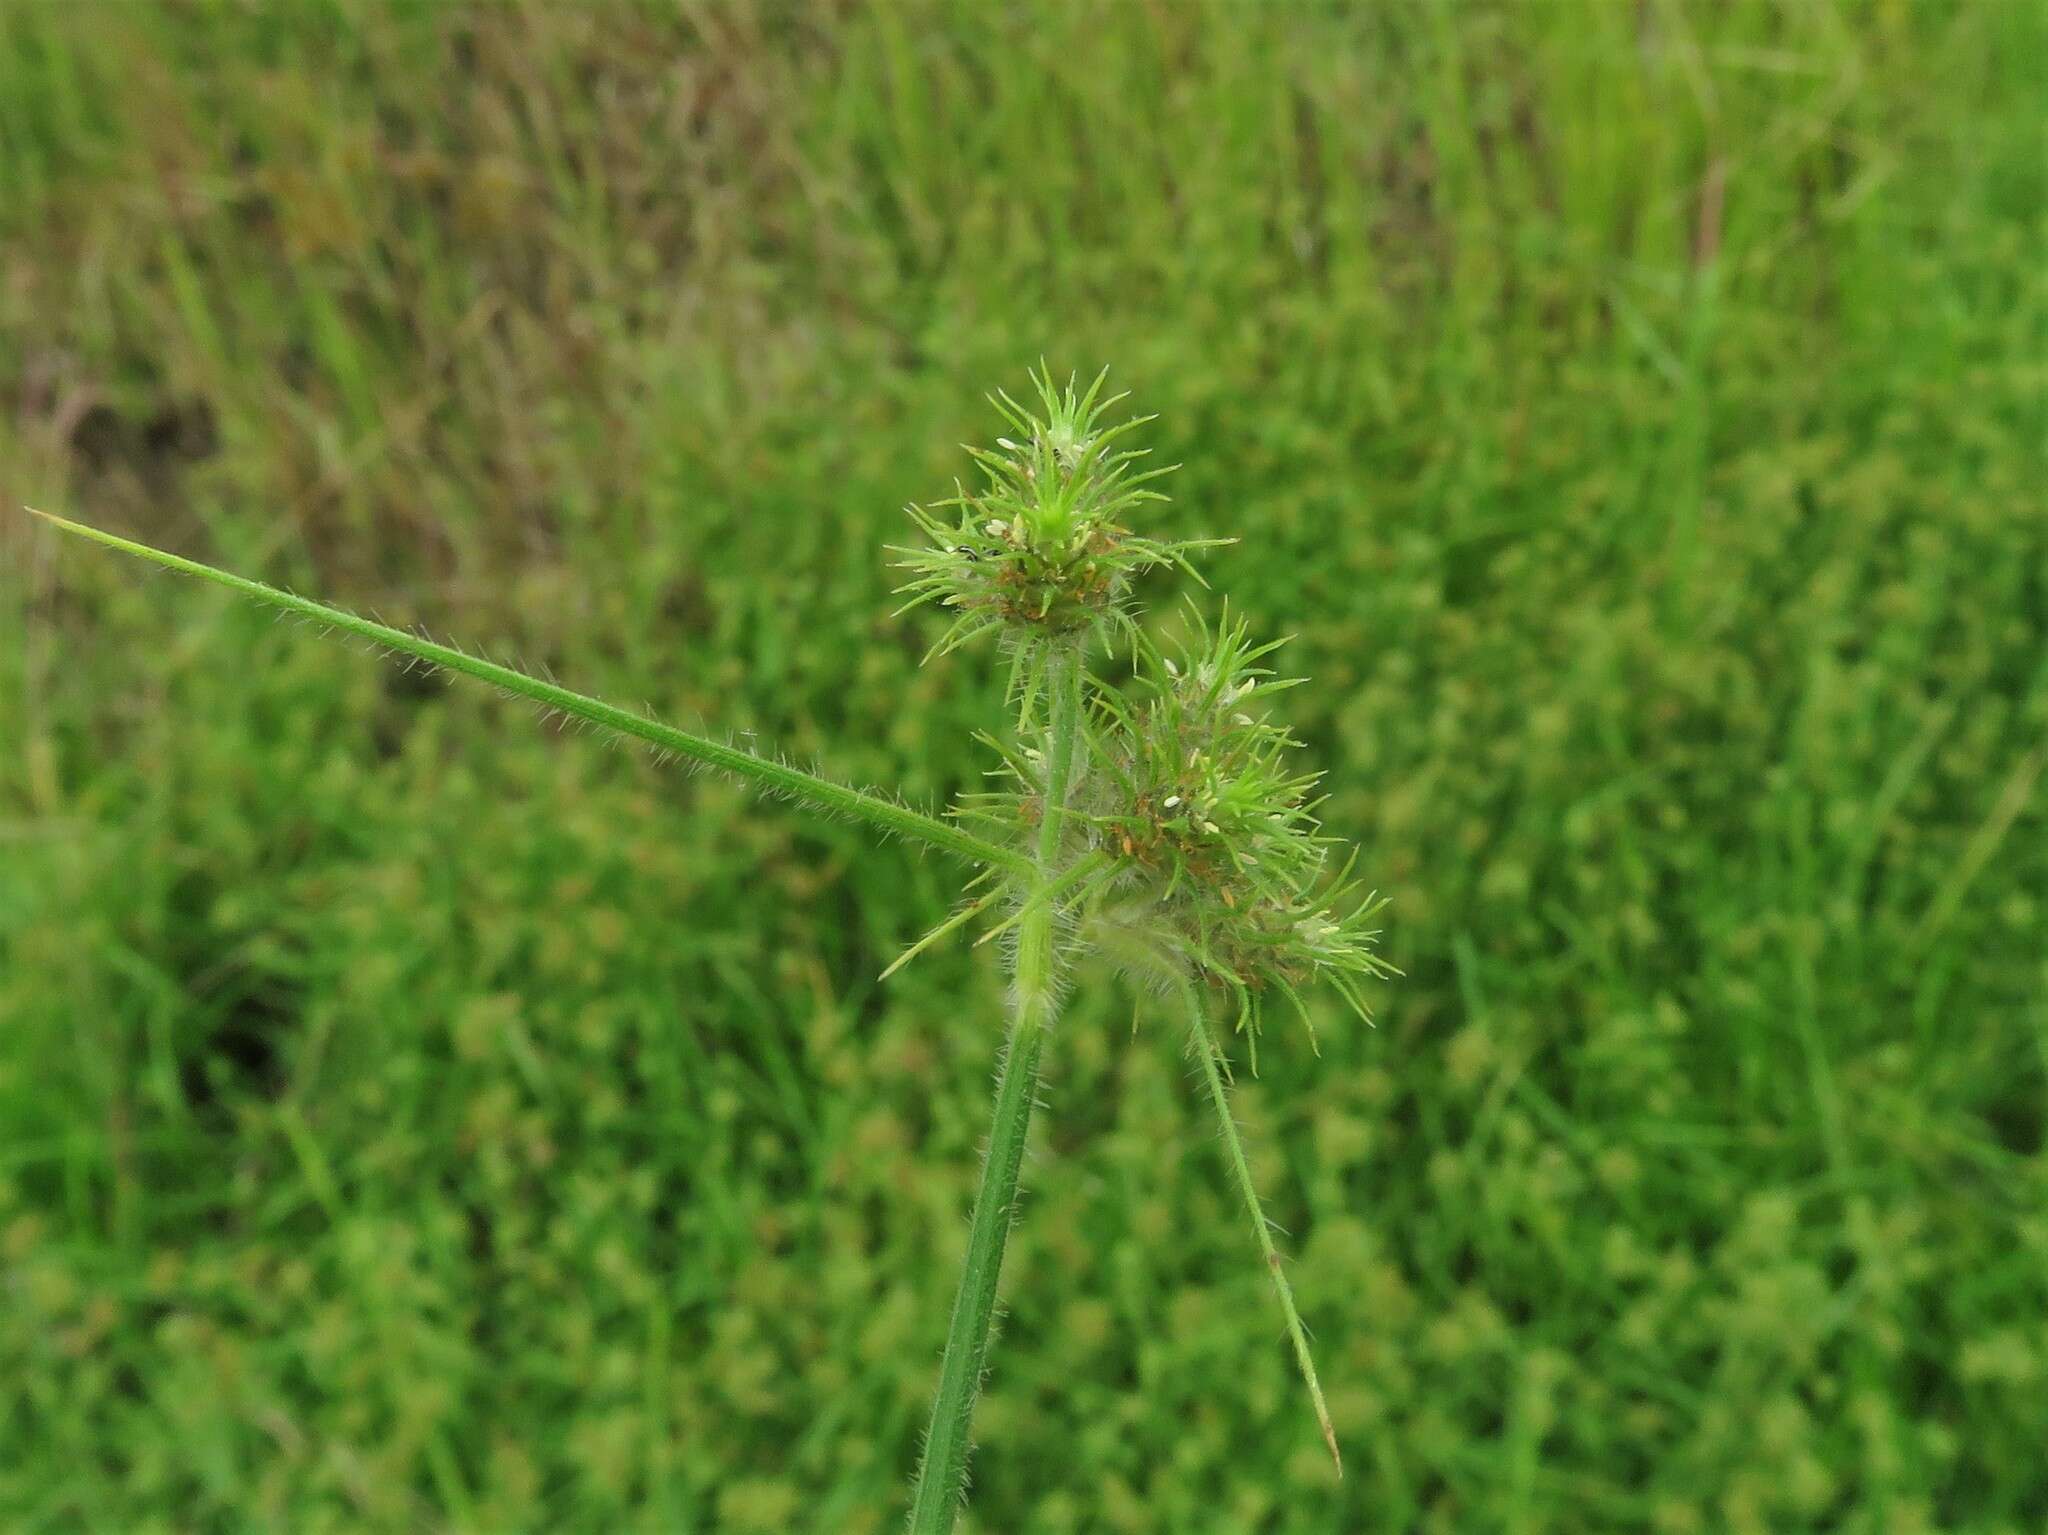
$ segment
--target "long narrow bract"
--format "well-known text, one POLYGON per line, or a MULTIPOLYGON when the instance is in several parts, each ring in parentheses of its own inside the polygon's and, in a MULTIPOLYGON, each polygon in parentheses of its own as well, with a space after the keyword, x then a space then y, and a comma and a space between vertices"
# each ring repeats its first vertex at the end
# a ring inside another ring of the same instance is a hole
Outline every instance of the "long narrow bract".
POLYGON ((859 820, 970 860, 1015 872, 1029 871, 1031 860, 1015 850, 987 842, 943 820, 869 793, 686 731, 456 649, 295 594, 47 513, 27 508, 35 516, 64 531, 227 588, 258 601, 367 640, 382 647, 482 681, 551 709, 739 778, 764 791, 779 794, 819 810, 859 820))

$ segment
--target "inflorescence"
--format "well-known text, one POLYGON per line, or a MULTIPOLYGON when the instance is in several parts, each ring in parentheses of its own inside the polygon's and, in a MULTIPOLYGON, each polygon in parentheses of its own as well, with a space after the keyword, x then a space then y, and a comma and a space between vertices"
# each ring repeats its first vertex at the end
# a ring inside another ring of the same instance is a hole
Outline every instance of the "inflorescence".
POLYGON ((1044 370, 1033 376, 1040 404, 1035 414, 1001 391, 991 397, 1013 435, 998 436, 994 449, 967 448, 983 472, 984 486, 908 512, 929 541, 924 546, 895 549, 910 577, 901 590, 911 596, 906 608, 932 602, 957 614, 933 650, 939 655, 991 630, 1023 644, 1117 630, 1132 633, 1127 594, 1132 578, 1155 566, 1176 565, 1191 571, 1186 555, 1221 540, 1165 542, 1137 535, 1125 522, 1142 503, 1166 499, 1150 485, 1174 466, 1140 468, 1146 450, 1121 446, 1125 435, 1151 418, 1141 416, 1105 427, 1102 416, 1125 396, 1102 397, 1105 372, 1082 394, 1072 380, 1059 389, 1044 370))
MULTIPOLYGON (((1124 521, 1142 502, 1167 499, 1150 485, 1165 470, 1134 471, 1142 452, 1120 444, 1142 417, 1105 427, 1101 377, 1083 393, 1036 374, 1040 413, 1031 414, 1005 394, 994 398, 1011 432, 992 450, 969 449, 988 476, 982 492, 955 496, 956 522, 911 509, 930 544, 904 553, 913 603, 935 602, 959 613, 935 649, 944 651, 988 630, 1000 631, 1021 655, 1086 634, 1129 646, 1135 675, 1127 688, 1091 681, 1083 776, 1072 792, 1067 819, 1070 863, 1089 860, 1067 895, 1066 910, 1087 941, 1152 981, 1200 980, 1230 994, 1240 1030, 1255 1037, 1267 997, 1276 991, 1308 1022, 1303 987, 1326 980, 1362 1020, 1368 1017, 1360 983, 1391 972, 1374 952, 1381 899, 1360 886, 1317 819, 1319 775, 1296 765, 1300 743, 1270 718, 1264 702, 1300 680, 1277 678, 1264 663, 1283 642, 1254 643, 1246 623, 1227 614, 1213 629, 1190 607, 1188 639, 1163 651, 1137 628, 1129 595, 1132 578, 1155 565, 1188 566, 1188 554, 1229 540, 1158 541, 1136 535, 1124 521)), ((1006 760, 1000 789, 967 798, 957 813, 1014 839, 1039 825, 1046 790, 1043 758, 1028 745, 990 741, 1006 760)))

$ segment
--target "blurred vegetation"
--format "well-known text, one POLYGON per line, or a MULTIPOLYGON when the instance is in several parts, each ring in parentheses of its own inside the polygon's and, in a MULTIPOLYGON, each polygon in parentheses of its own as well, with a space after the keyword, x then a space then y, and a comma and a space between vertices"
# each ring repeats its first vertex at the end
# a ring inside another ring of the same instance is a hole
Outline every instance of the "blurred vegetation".
MULTIPOLYGON (((2039 1531, 2048 1520, 2048 960, 2048 509, 2044 509, 2043 8, 2027 3, 1194 5, 58 6, 0 7, 0 501, 37 503, 473 644, 679 720, 750 729, 841 774, 936 800, 976 783, 998 704, 986 655, 915 667, 931 623, 885 616, 902 503, 943 493, 1027 364, 1116 369, 1182 471, 1163 532, 1239 534, 1206 568, 1315 681, 1285 711, 1332 771, 1328 818, 1394 900, 1377 1032, 1322 1019, 1322 1056, 1278 1033, 1239 1095, 1353 1468, 1333 1483, 1173 1028, 1111 983, 1084 985, 1056 1043, 976 1471, 976 1531, 2039 1531)), ((200 589, 52 540, 10 516, 0 532, 0 1525, 25 1531, 891 1531, 897 1522, 955 1275, 1001 1019, 995 968, 956 945, 881 987, 871 977, 949 904, 951 870, 538 724, 480 690, 414 677, 200 589)))

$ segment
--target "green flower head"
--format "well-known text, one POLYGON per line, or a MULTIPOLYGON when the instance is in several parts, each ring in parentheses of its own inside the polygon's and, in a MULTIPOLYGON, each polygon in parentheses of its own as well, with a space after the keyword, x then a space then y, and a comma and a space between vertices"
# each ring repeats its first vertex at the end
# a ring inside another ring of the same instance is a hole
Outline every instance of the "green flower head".
POLYGON ((1264 709, 1264 701, 1297 683, 1260 664, 1285 642, 1252 643, 1247 626, 1227 614, 1213 630, 1191 611, 1192 636, 1173 655, 1139 642, 1137 683, 1128 698, 1105 690, 1097 696, 1094 793, 1088 808, 1092 840, 1122 874, 1102 915, 1133 936, 1142 931, 1153 954, 1236 994, 1242 1027, 1255 1030, 1267 991, 1280 991, 1307 1017, 1299 988, 1326 979, 1362 1019, 1367 1013, 1358 983, 1389 972, 1374 952, 1381 899, 1351 880, 1349 862, 1332 868, 1335 841, 1324 834, 1317 816, 1319 773, 1301 770, 1293 760, 1300 743, 1264 709))
MULTIPOLYGON (((1089 941, 1137 976, 1165 982, 1197 979, 1233 998, 1240 1031, 1256 1038, 1268 999, 1279 994, 1308 1022, 1304 989, 1326 981, 1361 1019, 1370 1021, 1362 984, 1395 973, 1376 953, 1383 899, 1351 877, 1352 860, 1318 820, 1320 774, 1297 765, 1300 743, 1268 713, 1266 702, 1300 681, 1276 676, 1264 663, 1284 641, 1252 642, 1247 624, 1227 613, 1213 629, 1191 607, 1188 640, 1165 651, 1134 635, 1135 677, 1123 689, 1100 684, 1091 689, 1084 772, 1066 813, 1068 858, 1079 879, 1068 910, 1089 941)), ((1010 840, 1039 825, 1047 797, 1045 760, 1037 751, 984 737, 1004 758, 1004 788, 965 797, 957 813, 1010 840)))
POLYGON ((999 390, 992 398, 1007 427, 992 448, 968 448, 983 474, 983 485, 926 508, 908 509, 927 543, 895 550, 910 578, 899 590, 911 596, 905 609, 929 603, 954 610, 957 617, 932 650, 939 655, 989 630, 1021 642, 1064 641, 1131 629, 1126 597, 1133 578, 1156 565, 1187 565, 1187 554, 1224 540, 1165 542, 1141 536, 1127 524, 1143 503, 1167 499, 1150 485, 1171 469, 1139 467, 1148 450, 1126 446, 1126 436, 1149 416, 1104 425, 1104 417, 1124 396, 1103 396, 1106 370, 1083 393, 1072 378, 1060 388, 1043 368, 1031 377, 1038 400, 1035 412, 999 390))

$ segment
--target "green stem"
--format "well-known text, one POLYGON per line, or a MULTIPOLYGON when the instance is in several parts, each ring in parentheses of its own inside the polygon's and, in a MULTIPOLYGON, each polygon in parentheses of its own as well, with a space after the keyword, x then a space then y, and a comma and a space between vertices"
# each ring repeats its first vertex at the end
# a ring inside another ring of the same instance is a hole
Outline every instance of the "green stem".
POLYGON ((1035 885, 1020 923, 1013 980, 1013 1019, 1001 1066, 987 1152, 910 1515, 910 1535, 949 1535, 964 1497, 972 1415, 986 1366, 993 1329, 998 1282, 1009 1231, 1015 1217, 1018 1184, 1036 1090, 1039 1057, 1058 1009, 1057 902, 1045 897, 1061 881, 1062 821, 1075 776, 1081 736, 1079 656, 1069 650, 1048 657, 1049 705, 1042 749, 1047 771, 1035 885))
POLYGON ((1306 1333, 1261 1205, 1229 1103, 1221 1065, 1221 1052, 1210 1030, 1198 992, 1191 983, 1184 983, 1193 1047, 1200 1060, 1223 1133, 1233 1171, 1248 1210, 1264 1262, 1278 1294, 1298 1366, 1308 1388, 1323 1437, 1341 1478, 1342 1460, 1324 1396, 1317 1377, 1306 1333))
POLYGON ((945 821, 876 796, 645 717, 452 648, 291 593, 31 508, 24 509, 64 531, 219 585, 266 604, 292 612, 398 652, 480 680, 568 715, 747 780, 766 792, 782 794, 820 810, 852 817, 967 859, 1026 874, 1036 866, 1021 853, 982 840, 945 821))

